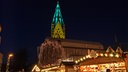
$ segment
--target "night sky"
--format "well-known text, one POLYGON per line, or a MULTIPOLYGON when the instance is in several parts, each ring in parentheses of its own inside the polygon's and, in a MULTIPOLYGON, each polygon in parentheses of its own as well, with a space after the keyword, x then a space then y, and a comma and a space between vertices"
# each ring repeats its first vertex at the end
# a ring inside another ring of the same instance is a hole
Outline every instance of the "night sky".
MULTIPOLYGON (((113 45, 115 41, 114 42, 114 38, 116 35, 118 41, 122 44, 127 44, 128 42, 128 10, 127 12, 128 6, 128 1, 124 0, 119 0, 121 1, 115 0, 116 1, 108 0, 59 0, 61 11, 66 28, 66 38, 69 39, 74 39, 88 41, 93 41, 100 42, 106 46, 113 45)), ((37 58, 37 46, 39 46, 44 40, 47 36, 50 36, 50 28, 55 9, 57 2, 57 0, 2 0, 2 2, 0 2, 0 24, 2 24, 2 34, 1 32, 2 37, 2 41, 0 51, 4 54, 4 58, 6 58, 6 57, 9 52, 13 52, 15 56, 19 52, 23 49, 27 52, 26 57, 27 57, 26 62, 26 63, 30 64, 36 62, 37 58)), ((124 51, 127 48, 123 48, 124 51)))

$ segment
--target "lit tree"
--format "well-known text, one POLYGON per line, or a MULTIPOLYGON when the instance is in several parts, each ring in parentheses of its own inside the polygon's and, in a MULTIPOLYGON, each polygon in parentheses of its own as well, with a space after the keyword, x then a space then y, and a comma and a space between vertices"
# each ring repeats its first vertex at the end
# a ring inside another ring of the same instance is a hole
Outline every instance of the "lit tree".
POLYGON ((39 63, 42 67, 43 66, 50 64, 58 64, 59 62, 59 60, 63 59, 65 57, 65 53, 63 47, 62 47, 60 42, 56 40, 51 39, 47 39, 43 42, 45 43, 41 43, 43 44, 40 46, 38 58, 39 58, 39 63))

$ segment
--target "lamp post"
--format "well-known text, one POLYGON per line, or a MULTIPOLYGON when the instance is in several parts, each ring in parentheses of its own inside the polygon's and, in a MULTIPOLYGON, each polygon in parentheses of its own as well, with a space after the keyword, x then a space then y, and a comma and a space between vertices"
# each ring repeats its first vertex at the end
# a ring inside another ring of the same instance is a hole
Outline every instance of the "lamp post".
POLYGON ((11 52, 8 56, 8 58, 6 68, 6 72, 9 72, 9 68, 10 62, 11 57, 13 57, 13 54, 11 52))

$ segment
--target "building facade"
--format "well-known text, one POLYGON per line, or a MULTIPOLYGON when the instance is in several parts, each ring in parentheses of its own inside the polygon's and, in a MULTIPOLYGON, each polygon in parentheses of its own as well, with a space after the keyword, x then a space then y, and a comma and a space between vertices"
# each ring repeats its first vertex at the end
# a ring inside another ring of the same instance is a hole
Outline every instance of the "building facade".
POLYGON ((38 52, 38 64, 36 65, 35 66, 32 71, 35 71, 36 69, 42 72, 48 71, 49 72, 56 72, 54 71, 63 72, 70 72, 68 68, 72 68, 72 64, 73 65, 75 60, 79 59, 79 58, 84 56, 90 52, 94 51, 95 50, 96 52, 100 52, 104 50, 103 45, 101 43, 97 42, 91 42, 72 39, 67 39, 65 36, 65 26, 62 16, 59 3, 58 1, 55 9, 55 11, 51 25, 51 37, 46 38, 43 42, 39 47, 38 52), (59 68, 57 67, 60 66, 59 68))

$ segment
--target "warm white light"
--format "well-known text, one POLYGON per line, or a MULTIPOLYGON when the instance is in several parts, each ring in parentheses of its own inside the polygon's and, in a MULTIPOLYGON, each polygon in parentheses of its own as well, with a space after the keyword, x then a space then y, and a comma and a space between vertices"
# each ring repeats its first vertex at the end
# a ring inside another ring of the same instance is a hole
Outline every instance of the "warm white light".
POLYGON ((87 56, 86 54, 86 58, 89 58, 88 54, 87 56))
POLYGON ((109 64, 112 66, 114 66, 114 63, 109 64))
POLYGON ((36 66, 36 71, 40 71, 41 70, 37 67, 36 66))
POLYGON ((96 56, 99 56, 98 52, 97 54, 96 52, 96 56))
POLYGON ((110 54, 110 57, 113 57, 113 54, 110 54))
POLYGON ((88 58, 91 58, 90 54, 89 56, 88 54, 88 58))
POLYGON ((106 58, 108 55, 109 54, 105 54, 106 58))
POLYGON ((117 54, 114 56, 118 58, 119 56, 119 54, 117 54))
POLYGON ((77 61, 80 62, 80 60, 77 61))
POLYGON ((119 64, 118 63, 114 63, 115 67, 119 67, 119 64))
POLYGON ((87 58, 83 57, 84 60, 87 58))
POLYGON ((9 57, 12 57, 13 56, 12 52, 10 55, 9 53, 9 57))
POLYGON ((83 61, 82 57, 80 60, 83 61))
POLYGON ((32 70, 32 72, 35 70, 38 72, 41 70, 39 68, 36 64, 32 70))
POLYGON ((102 56, 103 56, 103 53, 99 54, 102 56))
POLYGON ((76 65, 78 62, 79 61, 75 61, 76 65))
POLYGON ((90 65, 91 68, 98 67, 97 65, 90 65))
POLYGON ((49 70, 58 68, 58 66, 54 67, 51 67, 46 69, 42 69, 41 72, 48 72, 49 70))

